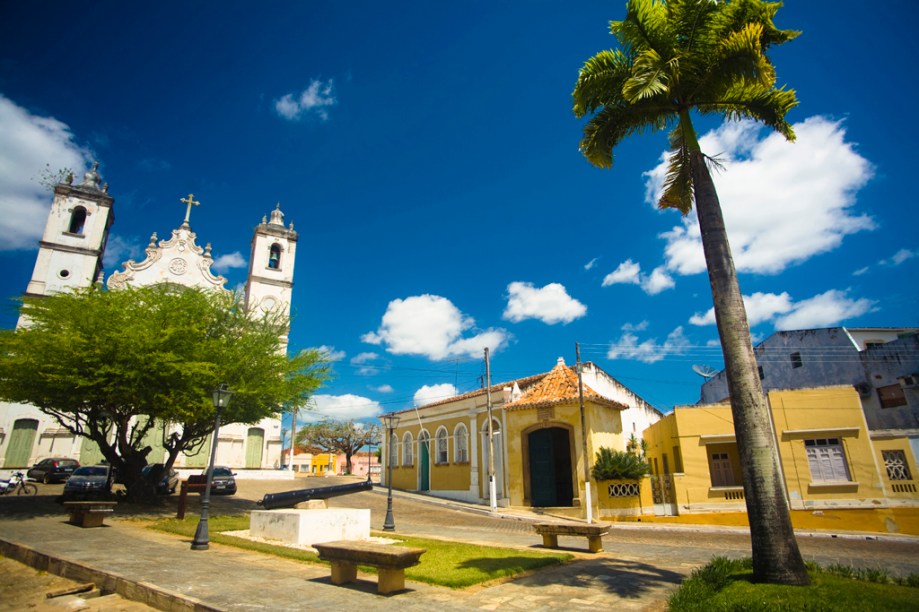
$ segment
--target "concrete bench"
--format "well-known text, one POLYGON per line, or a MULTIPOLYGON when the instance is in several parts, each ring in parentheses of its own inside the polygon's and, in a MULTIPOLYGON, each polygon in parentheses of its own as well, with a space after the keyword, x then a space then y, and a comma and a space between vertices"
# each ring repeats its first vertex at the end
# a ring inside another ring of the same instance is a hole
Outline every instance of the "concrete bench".
POLYGON ((372 566, 378 568, 378 594, 385 594, 405 590, 405 568, 417 565, 425 549, 358 541, 343 541, 316 543, 312 545, 319 553, 319 559, 331 562, 331 582, 337 585, 354 582, 356 578, 356 570, 358 565, 372 566))
POLYGON ((70 516, 69 523, 85 528, 102 526, 105 516, 113 512, 117 502, 111 501, 65 501, 63 504, 65 510, 69 512, 70 516))
POLYGON ((558 535, 587 537, 590 552, 603 552, 602 536, 607 535, 610 528, 609 523, 593 523, 557 522, 534 523, 534 530, 543 537, 543 546, 549 548, 558 548, 558 535))

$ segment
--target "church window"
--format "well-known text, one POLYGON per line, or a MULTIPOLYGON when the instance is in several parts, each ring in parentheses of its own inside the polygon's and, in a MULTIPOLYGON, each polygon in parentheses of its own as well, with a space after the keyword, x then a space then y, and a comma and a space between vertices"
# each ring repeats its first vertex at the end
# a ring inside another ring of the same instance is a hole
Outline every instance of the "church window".
POLYGON ((444 464, 448 463, 448 437, 446 428, 441 427, 436 434, 436 464, 444 464))
POLYGON ((68 230, 68 233, 79 235, 83 234, 87 213, 86 209, 82 206, 78 206, 73 209, 68 230))
POLYGON ((270 249, 269 256, 268 267, 272 269, 280 269, 281 250, 281 246, 278 244, 273 244, 270 249))
POLYGON ((457 463, 468 463, 469 459, 468 448, 468 436, 467 429, 463 424, 459 424, 455 430, 454 436, 455 440, 454 457, 454 461, 457 463))
POLYGON ((406 432, 403 437, 402 462, 402 466, 409 466, 413 465, 413 437, 411 432, 406 432))

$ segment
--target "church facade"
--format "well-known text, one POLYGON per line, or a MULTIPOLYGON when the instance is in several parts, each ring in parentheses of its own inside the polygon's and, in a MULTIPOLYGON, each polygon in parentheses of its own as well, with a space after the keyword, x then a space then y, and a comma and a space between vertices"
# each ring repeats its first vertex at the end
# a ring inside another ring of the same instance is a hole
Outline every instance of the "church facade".
MULTIPOLYGON (((55 186, 51 209, 40 243, 33 274, 25 292, 26 296, 46 296, 57 292, 83 288, 102 281, 102 262, 110 230, 114 220, 114 198, 108 194, 108 184, 102 184, 96 163, 79 184, 73 184, 72 177, 55 186)), ((155 232, 151 237, 142 262, 126 261, 122 270, 109 275, 106 285, 110 290, 167 283, 216 291, 228 291, 224 286, 227 279, 212 272, 211 244, 200 247, 189 220, 192 208, 200 203, 190 194, 181 200, 186 206, 184 221, 167 239, 159 240, 155 232)), ((26 467, 48 457, 69 457, 90 465, 103 460, 98 447, 87 439, 74 436, 50 416, 29 405, 0 403, 0 468, 26 467)), ((297 238, 292 223, 286 228, 279 204, 255 229, 251 242, 248 274, 245 289, 245 304, 250 311, 290 313, 297 238)), ((220 428, 215 464, 233 468, 272 469, 280 466, 282 442, 280 418, 266 418, 255 424, 227 424, 220 428)), ((210 444, 206 444, 195 456, 178 456, 176 467, 204 467, 208 461, 210 444)), ((162 462, 165 452, 160 449, 152 452, 147 461, 162 462)), ((152 435, 150 442, 157 449, 152 435)))

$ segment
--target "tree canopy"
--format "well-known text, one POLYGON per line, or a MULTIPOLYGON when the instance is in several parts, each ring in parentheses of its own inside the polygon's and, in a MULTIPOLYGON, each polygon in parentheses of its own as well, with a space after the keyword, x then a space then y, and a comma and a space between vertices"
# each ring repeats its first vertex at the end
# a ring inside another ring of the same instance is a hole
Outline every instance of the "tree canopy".
POLYGON ((38 298, 22 298, 21 313, 27 323, 18 329, 0 331, 0 399, 32 404, 75 435, 92 440, 124 480, 131 498, 149 494, 141 472, 153 447, 144 441, 156 431, 166 452, 166 466, 171 467, 180 452, 195 453, 206 441, 213 428, 215 412, 210 393, 220 384, 228 384, 234 397, 220 417, 223 423, 253 423, 280 411, 283 405, 304 402, 329 375, 325 357, 313 349, 288 357, 283 342, 289 323, 287 317, 276 315, 257 316, 246 311, 239 296, 163 284, 143 288, 106 291, 96 288, 38 298))
POLYGON ((349 421, 325 420, 317 423, 306 425, 297 432, 295 440, 298 445, 316 446, 328 452, 342 452, 346 458, 346 469, 349 475, 352 471, 352 456, 365 446, 379 444, 380 440, 380 427, 376 424, 366 424, 349 421))

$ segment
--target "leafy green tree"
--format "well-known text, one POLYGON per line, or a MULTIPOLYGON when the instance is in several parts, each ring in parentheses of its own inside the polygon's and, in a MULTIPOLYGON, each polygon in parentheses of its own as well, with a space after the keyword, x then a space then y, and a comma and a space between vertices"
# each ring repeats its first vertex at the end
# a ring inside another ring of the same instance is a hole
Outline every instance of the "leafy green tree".
POLYGON ((797 103, 794 91, 775 87, 776 73, 766 53, 769 48, 795 38, 799 32, 778 29, 772 21, 781 4, 753 0, 629 0, 625 20, 611 23, 611 30, 621 49, 602 51, 588 60, 580 71, 573 94, 574 112, 578 117, 589 116, 580 145, 581 152, 596 166, 610 168, 613 162, 612 150, 627 136, 670 128, 668 169, 660 206, 688 214, 695 203, 729 384, 736 437, 742 463, 745 497, 750 522, 755 580, 786 584, 806 584, 810 582, 793 533, 768 412, 760 383, 747 320, 717 193, 708 166, 714 162, 701 151, 690 112, 759 121, 793 141, 795 135, 785 116, 797 103))
POLYGON ((341 452, 345 455, 347 473, 352 473, 352 457, 363 447, 369 445, 377 445, 380 441, 380 427, 375 424, 356 423, 352 420, 347 421, 325 420, 317 423, 306 425, 298 431, 295 440, 298 445, 316 446, 327 452, 341 452))
POLYGON ((288 357, 283 350, 282 339, 289 327, 286 316, 250 316, 236 295, 163 285, 107 292, 97 288, 39 298, 23 298, 21 312, 28 324, 18 329, 0 331, 0 400, 33 404, 73 434, 93 441, 126 484, 129 500, 148 499, 153 493, 152 484, 141 476, 152 448, 145 440, 158 431, 166 454, 165 467, 171 467, 180 453, 195 454, 205 446, 214 424, 213 388, 226 382, 234 393, 229 407, 220 414, 222 423, 252 423, 278 412, 285 403, 300 403, 313 393, 329 375, 325 359, 319 352, 310 350, 288 357))
POLYGON ((596 460, 591 470, 592 477, 597 480, 638 479, 650 473, 650 467, 644 459, 631 452, 616 451, 602 446, 596 454, 596 460))

